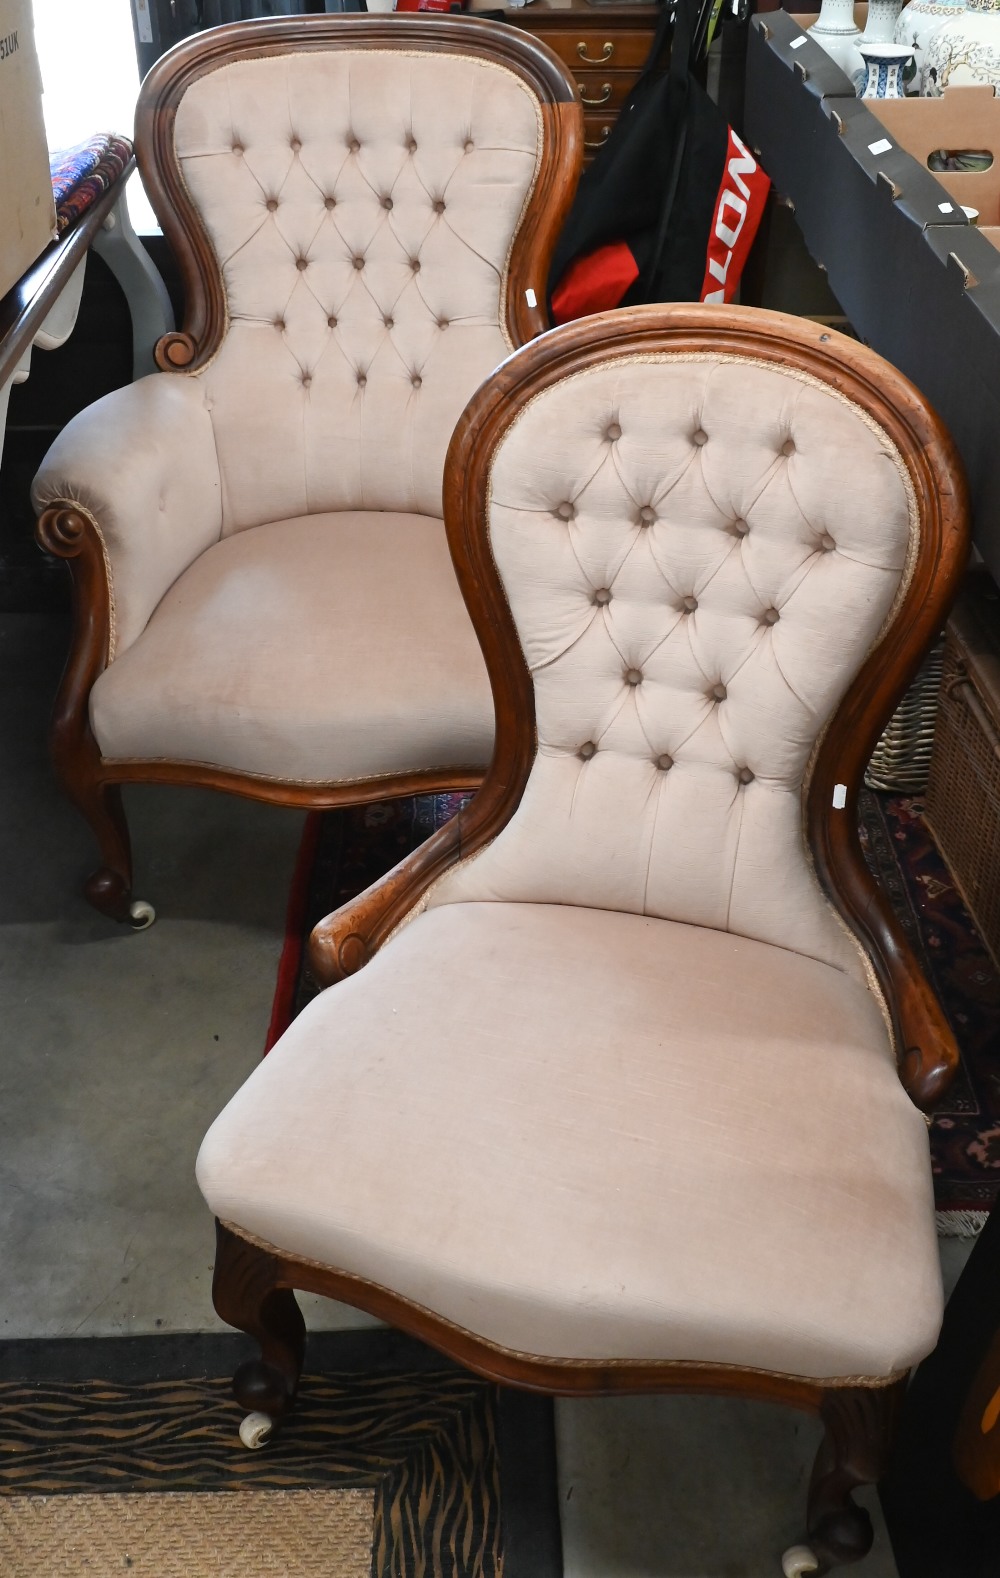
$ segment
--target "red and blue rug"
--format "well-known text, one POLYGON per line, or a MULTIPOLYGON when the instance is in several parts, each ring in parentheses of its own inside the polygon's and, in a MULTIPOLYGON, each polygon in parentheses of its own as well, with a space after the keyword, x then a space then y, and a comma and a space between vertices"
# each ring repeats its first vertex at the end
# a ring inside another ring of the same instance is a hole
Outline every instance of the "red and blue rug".
MULTIPOLYGON (((860 810, 862 840, 870 866, 884 888, 953 1026, 962 1055, 962 1066, 948 1094, 932 1118, 931 1141, 938 1209, 969 1228, 979 1225, 965 1213, 986 1213, 1000 1194, 1000 976, 982 942, 929 832, 920 799, 864 792, 860 810)), ((286 933, 267 1044, 268 1049, 318 989, 309 974, 305 945, 311 928, 325 915, 358 894, 448 820, 470 797, 461 793, 421 797, 309 815, 289 902, 286 933)))

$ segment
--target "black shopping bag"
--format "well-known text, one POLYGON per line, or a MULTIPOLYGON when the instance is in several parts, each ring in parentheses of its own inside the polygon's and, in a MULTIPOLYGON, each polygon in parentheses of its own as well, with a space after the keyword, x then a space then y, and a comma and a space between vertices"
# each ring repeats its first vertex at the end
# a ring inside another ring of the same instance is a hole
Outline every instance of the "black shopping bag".
POLYGON ((706 12, 698 0, 666 0, 649 57, 609 137, 582 178, 570 215, 557 245, 550 274, 550 310, 555 323, 622 305, 671 300, 731 301, 764 208, 770 180, 691 71, 693 60, 702 47, 706 12), (667 73, 657 73, 669 39, 671 47, 667 73))

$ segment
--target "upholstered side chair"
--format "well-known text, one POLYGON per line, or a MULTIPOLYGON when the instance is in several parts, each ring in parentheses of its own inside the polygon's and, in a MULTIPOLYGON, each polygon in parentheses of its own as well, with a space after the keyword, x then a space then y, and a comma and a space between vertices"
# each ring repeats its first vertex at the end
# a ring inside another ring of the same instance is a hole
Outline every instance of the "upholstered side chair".
POLYGON ((382 1317, 495 1380, 560 1394, 682 1390, 766 1397, 820 1414, 826 1429, 809 1492, 805 1544, 785 1554, 785 1573, 823 1572, 870 1549, 872 1526, 850 1491, 881 1474, 908 1370, 934 1347, 942 1311, 925 1109, 943 1092, 958 1060, 951 1032, 863 858, 855 824, 858 787, 874 742, 943 618, 968 553, 965 482, 952 444, 915 388, 868 349, 812 323, 751 309, 680 306, 604 314, 555 331, 510 357, 471 401, 447 457, 445 517, 459 581, 487 662, 496 705, 497 747, 485 781, 465 811, 313 934, 314 965, 327 983, 214 1123, 199 1154, 198 1180, 219 1224, 214 1299, 222 1318, 259 1338, 263 1355, 235 1376, 248 1442, 257 1442, 292 1405, 303 1356, 303 1325, 291 1289, 325 1293, 382 1317))
POLYGON ((132 862, 119 785, 147 781, 204 785, 287 805, 319 807, 479 783, 492 749, 493 719, 488 676, 451 567, 442 518, 442 464, 455 423, 476 387, 511 350, 542 331, 549 254, 575 187, 582 151, 582 116, 572 78, 549 50, 519 30, 472 18, 361 16, 280 18, 215 29, 180 44, 144 80, 137 113, 137 153, 144 181, 183 271, 188 306, 183 328, 158 342, 158 373, 100 401, 71 422, 50 450, 35 483, 41 545, 70 561, 75 580, 75 632, 52 728, 54 761, 65 788, 93 827, 101 857, 85 894, 110 917, 148 925, 153 910, 132 895, 132 862))

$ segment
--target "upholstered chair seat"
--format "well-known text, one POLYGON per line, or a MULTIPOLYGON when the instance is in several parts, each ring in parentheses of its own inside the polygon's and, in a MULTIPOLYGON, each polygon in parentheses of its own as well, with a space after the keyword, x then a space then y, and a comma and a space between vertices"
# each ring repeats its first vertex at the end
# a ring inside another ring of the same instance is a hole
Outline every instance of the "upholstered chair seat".
POLYGON ((916 390, 868 349, 819 325, 766 312, 681 305, 596 315, 542 337, 506 361, 470 401, 448 450, 445 520, 458 577, 485 659, 495 702, 496 746, 483 784, 465 808, 412 855, 313 931, 312 969, 327 989, 300 1015, 210 1128, 197 1163, 201 1187, 218 1223, 215 1309, 261 1344, 233 1382, 254 1445, 293 1407, 305 1335, 292 1289, 327 1294, 391 1321, 493 1379, 555 1393, 691 1390, 763 1397, 817 1412, 826 1427, 809 1490, 806 1545, 785 1553, 785 1578, 859 1559, 872 1545, 871 1523, 850 1492, 882 1476, 908 1371, 934 1347, 943 1307, 926 1118, 958 1065, 954 1037, 859 847, 857 793, 874 743, 944 618, 968 552, 963 474, 947 436, 916 390))
POLYGON ((476 18, 312 16, 255 21, 196 34, 161 59, 142 84, 135 142, 144 180, 181 267, 187 297, 184 327, 157 345, 158 372, 82 411, 56 439, 34 483, 41 544, 73 566, 76 613, 73 646, 56 709, 51 746, 60 778, 96 833, 101 859, 84 892, 109 917, 148 925, 153 907, 132 897, 132 859, 119 785, 147 781, 199 784, 285 804, 323 808, 427 790, 475 787, 491 758, 493 727, 489 682, 446 548, 442 465, 454 425, 474 390, 513 349, 544 330, 548 260, 574 188, 582 154, 582 114, 573 79, 550 51, 519 31, 476 18))
POLYGON ((402 929, 361 972, 311 1003, 214 1124, 202 1147, 197 1175, 217 1217, 295 1255, 392 1289, 438 1316, 517 1353, 591 1361, 687 1361, 789 1371, 809 1377, 893 1376, 925 1356, 941 1322, 941 1299, 925 1123, 898 1080, 884 1021, 869 989, 824 962, 723 932, 630 914, 555 905, 465 903, 435 907, 402 929))
POLYGON ((404 776, 432 767, 445 771, 488 762, 493 736, 493 712, 487 672, 458 588, 440 520, 402 513, 343 511, 269 523, 224 539, 201 554, 174 583, 133 645, 99 677, 89 698, 92 730, 104 757, 217 763, 235 772, 316 783, 404 776), (379 640, 372 624, 377 619, 391 635, 379 640))

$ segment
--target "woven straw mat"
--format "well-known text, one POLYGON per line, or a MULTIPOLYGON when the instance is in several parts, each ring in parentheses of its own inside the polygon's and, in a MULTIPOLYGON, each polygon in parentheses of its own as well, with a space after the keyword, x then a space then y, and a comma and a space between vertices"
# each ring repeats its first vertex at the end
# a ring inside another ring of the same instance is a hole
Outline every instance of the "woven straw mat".
POLYGON ((5 1578, 108 1578, 119 1573, 134 1578, 281 1578, 370 1578, 375 1493, 369 1489, 325 1490, 201 1492, 0 1497, 0 1570, 5 1578))

